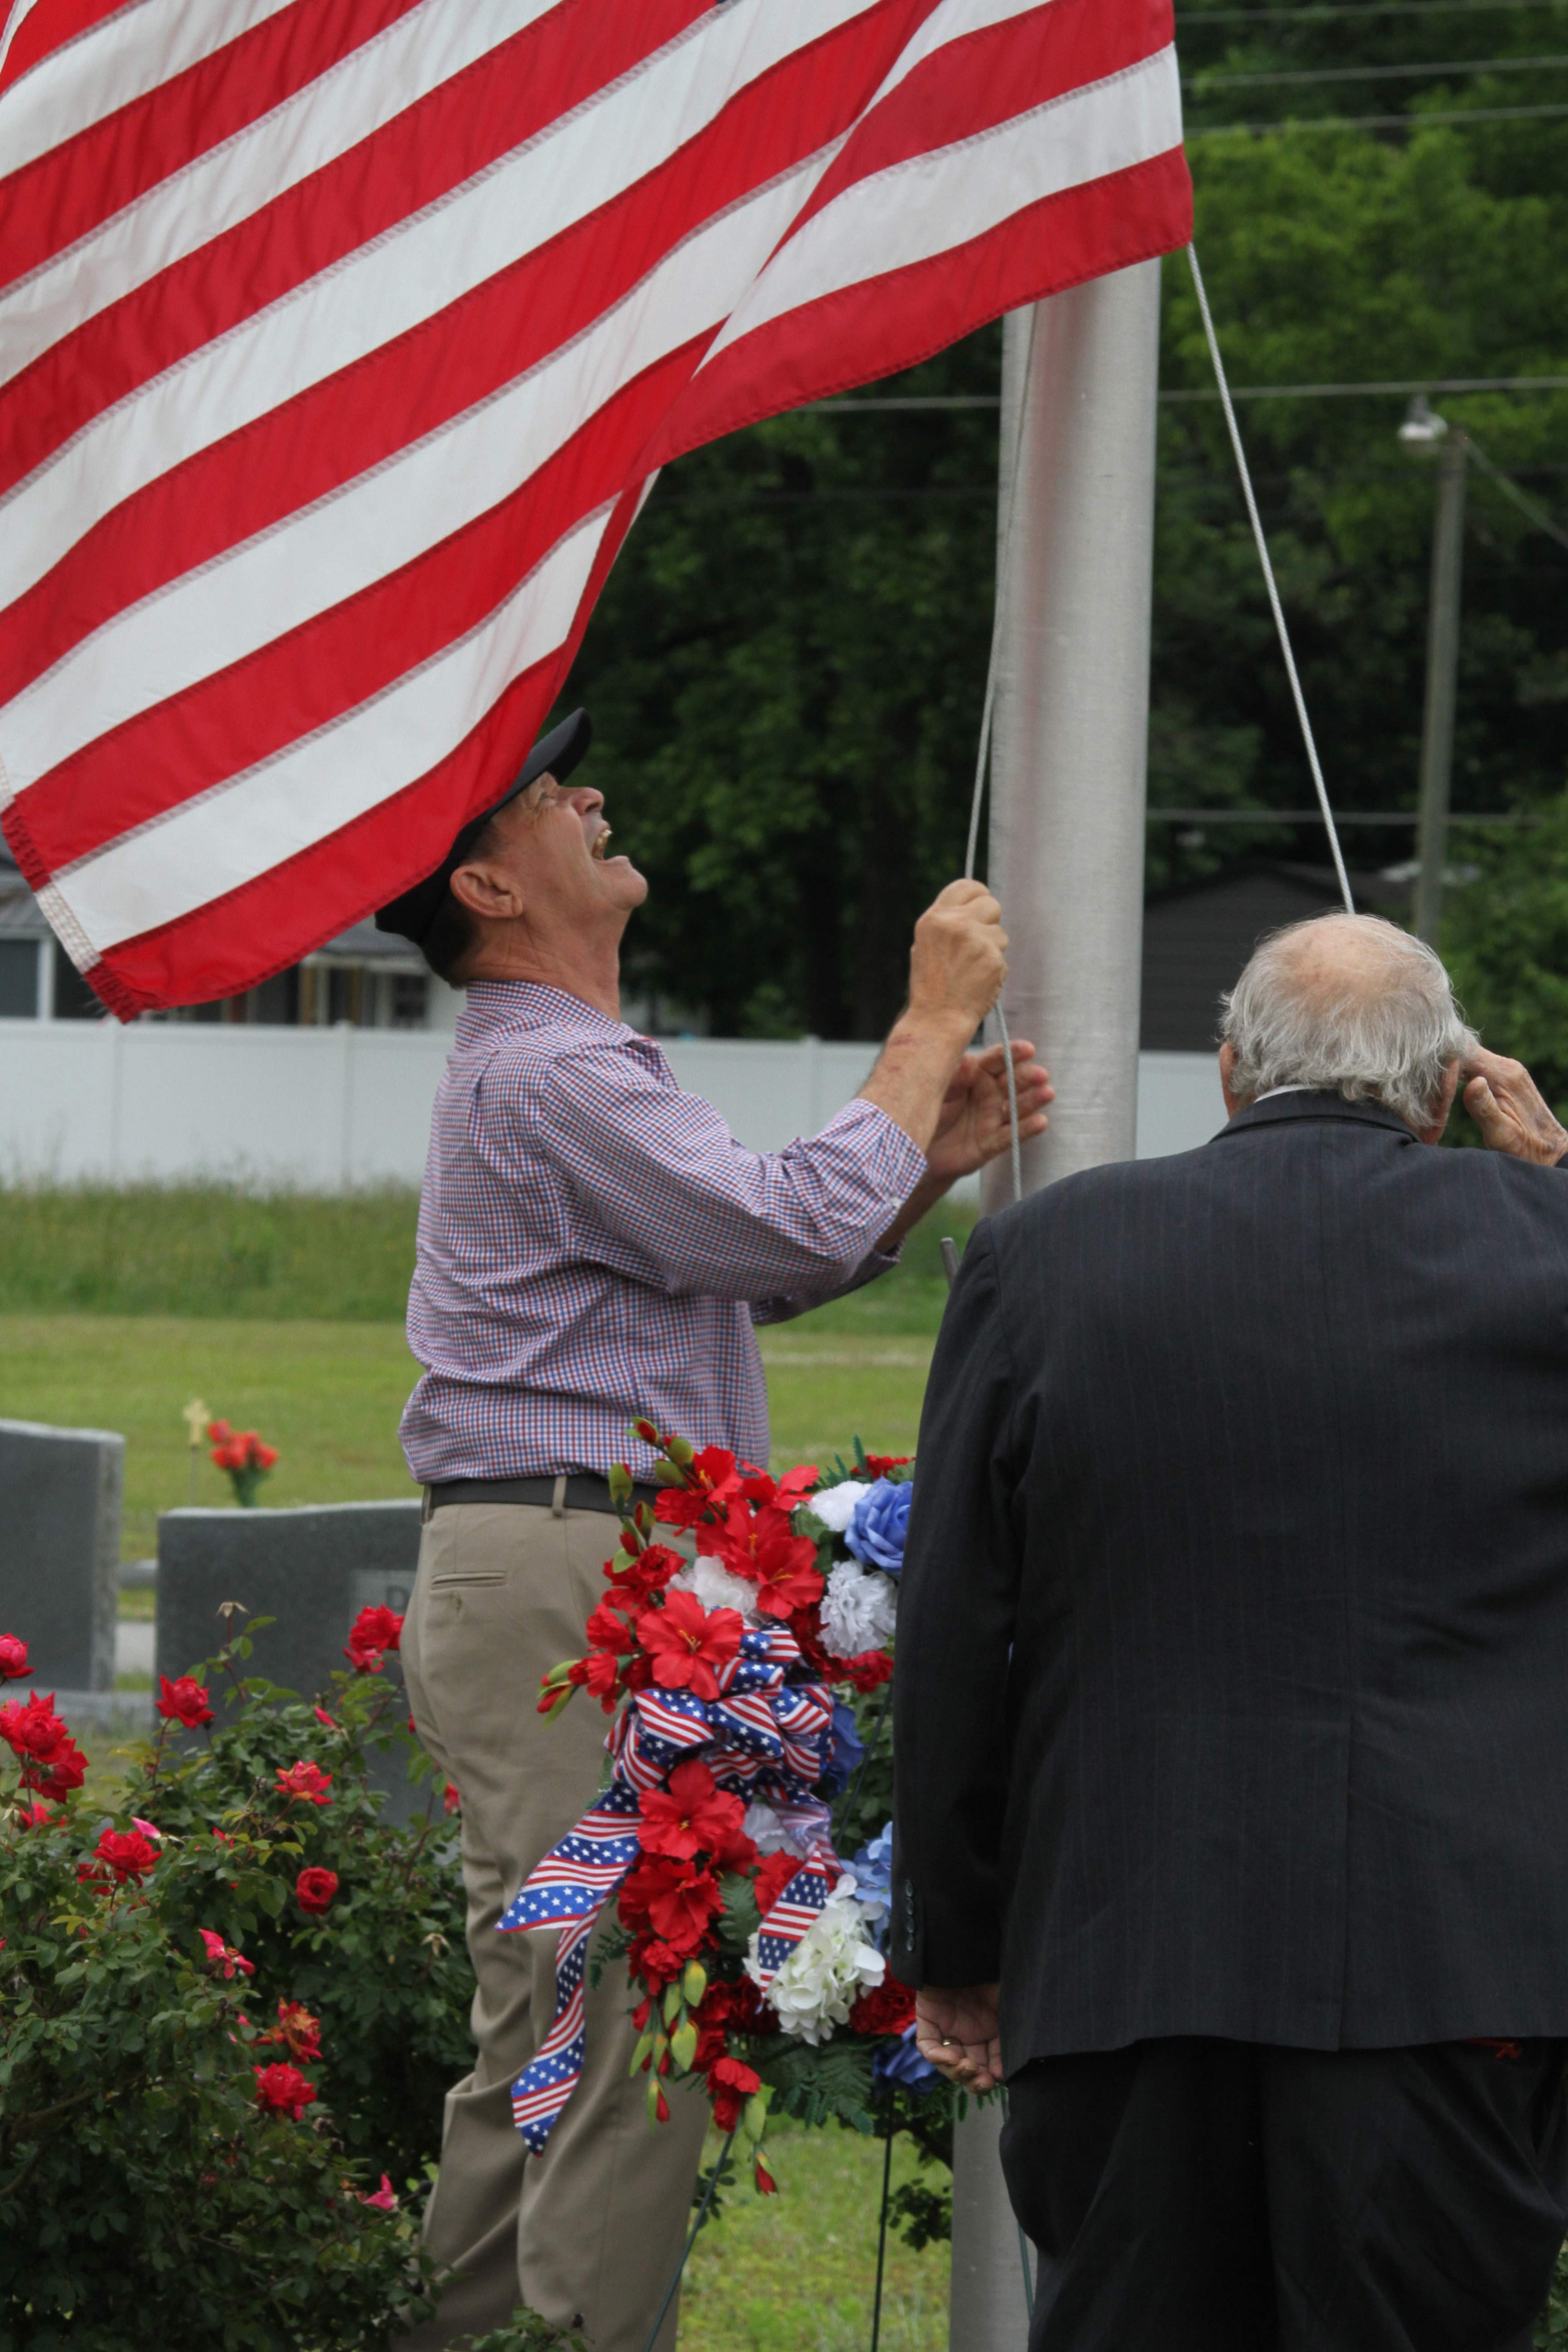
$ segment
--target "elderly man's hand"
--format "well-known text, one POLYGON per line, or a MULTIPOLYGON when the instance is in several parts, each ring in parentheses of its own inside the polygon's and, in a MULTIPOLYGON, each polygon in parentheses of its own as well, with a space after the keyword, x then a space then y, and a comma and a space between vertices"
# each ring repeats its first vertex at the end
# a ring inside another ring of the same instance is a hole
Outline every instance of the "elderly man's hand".
POLYGON ((1518 1062, 1477 1047, 1461 1065, 1464 1106, 1479 1126, 1485 1147, 1537 1164, 1554 1165, 1568 1150, 1568 1134, 1545 1103, 1528 1070, 1518 1062))
MULTIPOLYGON (((959 1178, 974 1173, 1010 1148, 1010 1123, 1003 1046, 998 1046, 977 1054, 966 1054, 947 1091, 927 1154, 930 1176, 944 1188, 959 1178)), ((1048 1124, 1044 1106, 1055 1098, 1047 1071, 1037 1059, 1033 1045, 1024 1040, 1014 1040, 1012 1052, 1019 1104, 1021 1139, 1028 1140, 1043 1133, 1048 1124)))
POLYGON ((998 1987, 995 1984, 955 1989, 922 1987, 916 1996, 915 2040, 919 2054, 953 2083, 978 2095, 998 2086, 1002 2079, 998 2016, 998 1987))

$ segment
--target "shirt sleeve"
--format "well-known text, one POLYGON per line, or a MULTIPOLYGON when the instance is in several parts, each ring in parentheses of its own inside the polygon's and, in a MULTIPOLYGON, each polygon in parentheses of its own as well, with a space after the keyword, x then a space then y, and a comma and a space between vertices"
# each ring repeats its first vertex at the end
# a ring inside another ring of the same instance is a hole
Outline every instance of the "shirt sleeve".
POLYGON ((533 1148, 543 1151, 590 1208, 616 1270, 668 1291, 750 1302, 771 1319, 822 1303, 886 1267, 874 1247, 926 1170, 925 1155, 879 1107, 857 1098, 816 1136, 773 1154, 752 1154, 739 1145, 712 1104, 678 1088, 660 1055, 608 1042, 558 1057, 529 1102, 510 1106, 528 1125, 533 1148))

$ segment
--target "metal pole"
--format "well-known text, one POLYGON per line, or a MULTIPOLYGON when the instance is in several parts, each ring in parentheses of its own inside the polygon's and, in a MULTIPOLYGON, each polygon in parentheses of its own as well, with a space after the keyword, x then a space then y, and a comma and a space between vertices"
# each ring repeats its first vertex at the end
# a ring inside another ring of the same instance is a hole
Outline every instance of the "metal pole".
POLYGON ((1443 443, 1438 456, 1438 477, 1432 556, 1427 676, 1420 775, 1414 928, 1419 937, 1435 945, 1438 935, 1449 818, 1461 604, 1467 450, 1464 435, 1454 430, 1443 443))
MULTIPOLYGON (((1024 1148, 1024 1189, 1135 1152, 1160 265, 1152 261, 1058 295, 1036 309, 1007 319, 1004 344, 999 548, 1001 618, 987 868, 1010 940, 1005 1007, 1013 1035, 1034 1040, 1057 1088, 1048 1135, 1024 1148), (1016 501, 1010 496, 1013 451, 1021 469, 1016 501)), ((1001 2113, 973 2107, 955 2132, 951 2352, 1021 2352, 1029 2331, 1018 2236, 996 2156, 1001 2113)), ((1010 1173, 1004 1159, 986 1172, 984 1204, 994 1211, 1010 1198, 1010 1173)))
MULTIPOLYGON (((1047 1135, 1024 1148, 1024 1190, 1135 1151, 1159 285, 1159 264, 1152 261, 1070 290, 1037 306, 1021 431, 1028 314, 1016 312, 1005 322, 1000 514, 1013 513, 1002 612, 991 788, 988 872, 1010 940, 1005 1006, 1012 1035, 1032 1038, 1049 1066, 1057 1093, 1047 1135), (1016 501, 1006 475, 1016 448, 1021 473, 1016 501)), ((1000 1160, 986 1172, 985 1206, 994 1210, 1008 1198, 1009 1172, 1000 1160)))

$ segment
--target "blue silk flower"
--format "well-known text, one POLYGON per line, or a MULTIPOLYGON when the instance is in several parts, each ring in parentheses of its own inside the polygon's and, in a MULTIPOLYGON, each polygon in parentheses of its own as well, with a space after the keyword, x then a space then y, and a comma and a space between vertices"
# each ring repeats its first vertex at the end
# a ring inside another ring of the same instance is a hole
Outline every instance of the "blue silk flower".
POLYGON ((881 1478, 872 1485, 856 1504, 844 1539, 850 1551, 865 1566, 875 1567, 895 1577, 900 1574, 904 1559, 912 1492, 912 1484, 881 1478))

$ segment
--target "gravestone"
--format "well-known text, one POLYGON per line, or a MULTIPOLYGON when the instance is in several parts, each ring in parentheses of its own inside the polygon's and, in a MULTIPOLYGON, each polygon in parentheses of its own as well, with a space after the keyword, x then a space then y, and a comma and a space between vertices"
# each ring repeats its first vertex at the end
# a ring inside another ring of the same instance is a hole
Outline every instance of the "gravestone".
MULTIPOLYGON (((311 1702, 329 1692, 331 1673, 349 1667, 343 1651, 360 1609, 376 1604, 406 1613, 417 1568, 422 1505, 414 1499, 281 1509, 177 1509, 159 1517, 155 1673, 176 1678, 220 1649, 226 1635, 221 1604, 237 1600, 247 1613, 231 1621, 236 1636, 261 1616, 275 1621, 255 1633, 248 1668, 311 1702)), ((408 1784, 400 1751, 372 1757, 371 1780, 389 1793, 389 1817, 403 1820, 425 1803, 425 1792, 408 1784)), ((400 1660, 389 1653, 383 1672, 401 1686, 400 1660)))
POLYGON ((112 1691, 115 1679, 115 1639, 125 1440, 117 1433, 0 1419, 0 1628, 27 1641, 34 1673, 28 1688, 80 1694, 112 1691))

